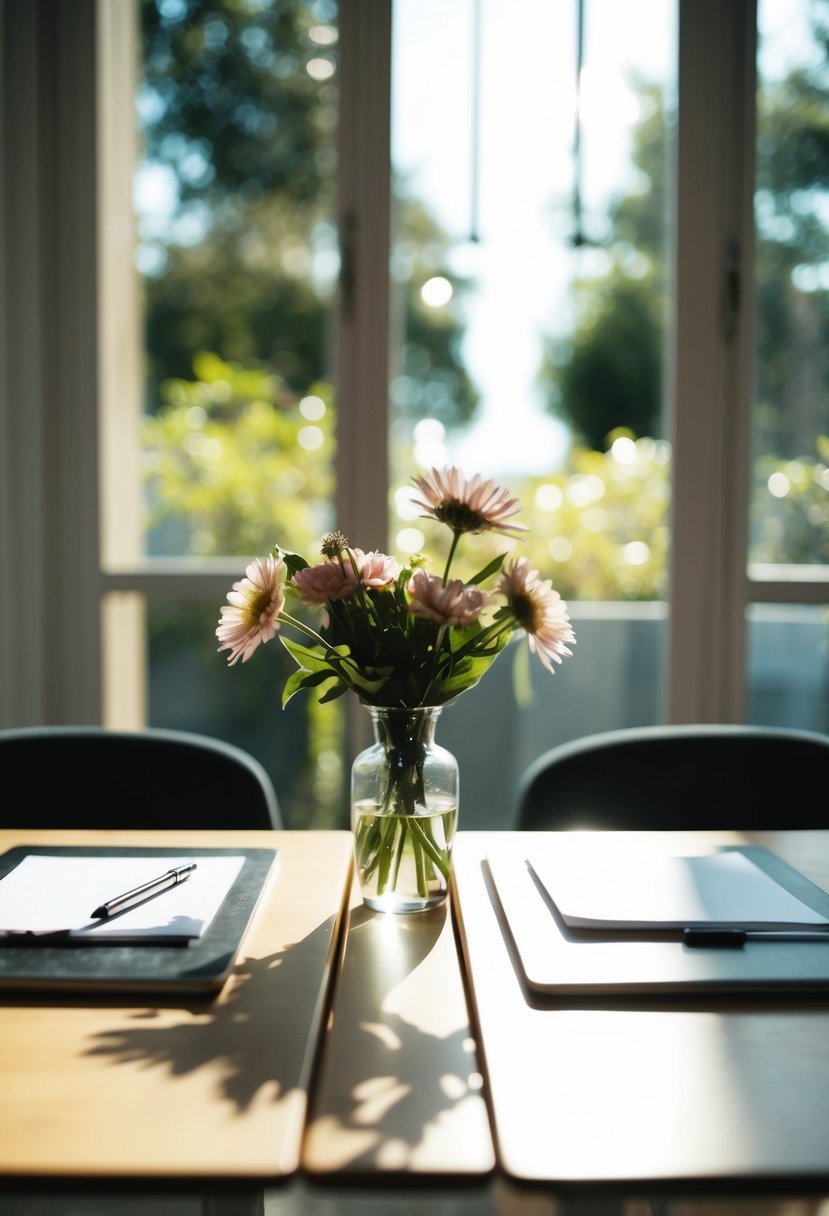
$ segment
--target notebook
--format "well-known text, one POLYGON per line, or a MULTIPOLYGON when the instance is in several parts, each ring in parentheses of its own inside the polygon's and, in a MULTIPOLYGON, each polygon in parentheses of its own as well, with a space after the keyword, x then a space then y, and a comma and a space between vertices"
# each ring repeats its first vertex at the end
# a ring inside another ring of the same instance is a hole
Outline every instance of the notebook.
MULTIPOLYGON (((483 873, 519 978, 531 999, 631 999, 678 996, 782 994, 798 991, 826 991, 829 986, 829 931, 817 941, 785 942, 752 940, 741 949, 691 948, 683 942, 677 924, 642 924, 637 907, 634 918, 623 922, 605 919, 589 928, 568 926, 538 874, 545 872, 552 888, 554 871, 560 877, 558 863, 545 864, 558 848, 575 873, 589 858, 591 850, 567 849, 560 833, 552 833, 550 843, 533 844, 531 859, 510 849, 490 852, 483 861, 483 873)), ((737 850, 797 902, 796 916, 806 921, 805 931, 820 933, 829 916, 829 895, 767 849, 747 845, 737 850)), ((462 906, 466 884, 475 882, 473 873, 465 874, 463 860, 458 858, 456 878, 462 906)), ((586 903, 565 903, 570 915, 582 921, 586 903)), ((659 870, 662 861, 656 854, 647 860, 659 870)), ((711 856, 726 856, 736 850, 726 849, 711 856)), ((785 900, 787 917, 795 909, 785 900)), ((627 905, 623 915, 632 915, 635 909, 627 905)), ((619 903, 614 905, 614 916, 621 916, 619 903)), ((555 888, 562 899, 565 886, 555 888)))
POLYGON ((758 864, 757 857, 736 849, 703 855, 665 856, 651 854, 596 857, 585 851, 575 856, 552 849, 535 852, 528 861, 568 928, 601 931, 655 930, 680 930, 686 928, 792 929, 811 927, 829 928, 829 920, 784 887, 758 864))
POLYGON ((79 943, 152 942, 167 943, 193 940, 205 935, 244 864, 244 855, 203 856, 195 860, 196 869, 184 880, 167 886, 135 905, 109 917, 96 917, 96 910, 112 898, 138 888, 157 877, 194 862, 192 857, 180 854, 162 859, 139 851, 129 856, 114 856, 93 851, 87 854, 43 853, 25 855, 0 882, 0 945, 8 938, 26 935, 35 938, 34 945, 51 935, 63 935, 79 943))
POLYGON ((0 855, 0 927, 23 929, 0 937, 0 989, 47 989, 59 991, 149 991, 176 994, 212 994, 220 989, 232 971, 240 946, 269 878, 276 872, 276 848, 194 848, 148 847, 19 846, 0 855), (89 928, 89 914, 98 899, 105 900, 127 889, 139 865, 139 881, 149 864, 151 877, 179 864, 195 861, 198 869, 180 886, 120 915, 108 926, 89 928), (42 921, 40 933, 24 931, 33 927, 31 891, 20 891, 25 876, 70 872, 95 876, 96 887, 84 890, 74 906, 82 921, 67 920, 68 901, 42 921), (48 929, 62 931, 53 937, 48 929))

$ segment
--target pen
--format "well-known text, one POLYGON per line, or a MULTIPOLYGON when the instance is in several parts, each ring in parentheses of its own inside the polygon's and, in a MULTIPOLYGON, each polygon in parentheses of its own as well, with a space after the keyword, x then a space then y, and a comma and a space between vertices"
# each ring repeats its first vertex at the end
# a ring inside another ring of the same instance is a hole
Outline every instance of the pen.
POLYGON ((104 918, 117 914, 186 880, 197 867, 196 863, 190 863, 181 867, 168 870, 165 873, 103 903, 91 913, 92 918, 104 918))
POLYGON ((814 929, 762 930, 687 928, 682 931, 682 943, 689 947, 711 947, 732 949, 741 948, 749 941, 818 941, 829 942, 829 930, 814 929))

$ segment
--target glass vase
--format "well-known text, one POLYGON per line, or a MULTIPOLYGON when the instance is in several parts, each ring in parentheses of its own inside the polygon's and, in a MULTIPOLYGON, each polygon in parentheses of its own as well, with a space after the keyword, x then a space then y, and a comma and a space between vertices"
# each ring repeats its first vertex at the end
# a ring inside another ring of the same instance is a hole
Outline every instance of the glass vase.
POLYGON ((356 869, 364 904, 374 910, 396 913, 420 912, 441 903, 446 898, 458 808, 459 772, 455 756, 435 742, 435 730, 442 707, 394 708, 370 707, 375 742, 354 759, 351 777, 351 823, 354 839, 356 869))

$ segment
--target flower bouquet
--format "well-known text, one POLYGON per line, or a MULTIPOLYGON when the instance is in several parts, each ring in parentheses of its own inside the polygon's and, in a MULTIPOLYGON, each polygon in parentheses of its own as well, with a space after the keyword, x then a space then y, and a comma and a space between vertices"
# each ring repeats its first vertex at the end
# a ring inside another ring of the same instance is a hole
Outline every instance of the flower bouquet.
POLYGON ((385 759, 372 795, 352 798, 356 859, 361 882, 371 885, 373 906, 383 906, 383 896, 398 891, 402 873, 414 891, 400 906, 424 907, 445 895, 457 805, 430 805, 429 773, 435 712, 478 682, 518 629, 526 632, 530 648, 551 673, 575 640, 564 601, 523 557, 497 556, 468 581, 450 577, 459 542, 464 535, 491 531, 515 535, 527 530, 512 519, 521 507, 509 492, 478 475, 468 479, 454 466, 412 478, 419 494, 414 505, 449 529, 452 535, 443 571, 435 573, 422 553, 402 564, 385 553, 354 548, 339 530, 326 535, 321 543, 322 562, 314 565, 277 545, 267 557, 254 559, 228 594, 216 633, 230 665, 246 660, 286 624, 298 638, 280 637, 298 667, 287 679, 282 694, 283 707, 300 689, 317 689, 322 703, 352 691, 373 713, 378 743, 385 759), (286 609, 290 597, 321 612, 317 629, 286 609))

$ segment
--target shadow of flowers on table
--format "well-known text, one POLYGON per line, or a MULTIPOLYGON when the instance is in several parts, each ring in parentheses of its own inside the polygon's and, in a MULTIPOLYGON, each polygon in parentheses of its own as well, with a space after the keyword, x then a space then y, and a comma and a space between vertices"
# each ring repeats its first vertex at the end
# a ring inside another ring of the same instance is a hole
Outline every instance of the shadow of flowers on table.
POLYGON ((331 917, 303 939, 271 955, 259 958, 242 957, 222 990, 214 997, 183 1002, 170 996, 148 999, 146 1008, 135 1010, 136 999, 125 1017, 114 1008, 114 1027, 94 1034, 86 1055, 110 1058, 114 1063, 137 1063, 163 1070, 167 1078, 183 1077, 209 1067, 215 1071, 221 1096, 242 1112, 263 1097, 276 1101, 305 1082, 310 1039, 315 1029, 333 928, 331 917))
POLYGON ((414 916, 379 917, 363 908, 353 912, 345 957, 338 980, 333 1019, 325 1043, 319 1080, 311 1107, 305 1154, 306 1168, 321 1179, 330 1171, 337 1177, 402 1171, 486 1174, 493 1166, 492 1142, 464 996, 456 968, 444 963, 455 951, 449 907, 445 906, 414 916))
POLYGON ((308 1081, 315 1050, 315 1031, 327 1029, 315 1064, 304 1160, 309 1172, 324 1180, 409 1170, 427 1174, 456 1173, 459 1157, 473 1176, 483 1176, 493 1169, 491 1137, 461 983, 455 961, 451 917, 447 907, 412 916, 379 916, 360 907, 353 911, 340 970, 333 982, 333 1015, 323 1021, 322 985, 333 926, 328 921, 302 940, 264 958, 242 958, 221 993, 214 1000, 155 1001, 143 1008, 110 1006, 113 1023, 91 1036, 86 1054, 159 1072, 167 1096, 169 1081, 207 1070, 221 1097, 241 1113, 262 1102, 277 1103, 298 1093, 308 1081))

